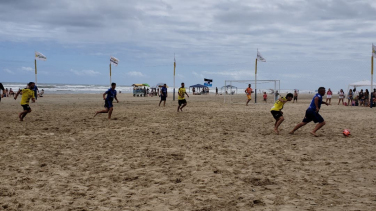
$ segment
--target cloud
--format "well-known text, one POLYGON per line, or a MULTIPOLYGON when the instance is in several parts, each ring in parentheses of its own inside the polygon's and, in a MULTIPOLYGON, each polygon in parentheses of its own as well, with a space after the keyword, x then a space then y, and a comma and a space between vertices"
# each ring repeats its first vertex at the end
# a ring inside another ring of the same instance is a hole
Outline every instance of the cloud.
POLYGON ((70 72, 74 73, 75 75, 82 76, 93 76, 100 75, 100 73, 96 71, 92 70, 75 70, 71 69, 70 72))
POLYGON ((8 69, 3 69, 3 71, 8 73, 11 74, 16 74, 14 72, 8 69))
POLYGON ((136 71, 130 71, 132 72, 128 72, 127 75, 135 77, 144 77, 145 75, 140 72, 136 71))
POLYGON ((224 76, 225 78, 232 79, 241 80, 239 79, 244 79, 246 80, 252 78, 250 77, 254 77, 254 72, 249 70, 239 70, 233 71, 230 70, 226 71, 204 71, 203 73, 206 75, 212 76, 212 77, 220 75, 220 76, 224 76))
POLYGON ((31 67, 22 67, 21 69, 25 71, 29 71, 29 72, 33 71, 33 68, 31 67))

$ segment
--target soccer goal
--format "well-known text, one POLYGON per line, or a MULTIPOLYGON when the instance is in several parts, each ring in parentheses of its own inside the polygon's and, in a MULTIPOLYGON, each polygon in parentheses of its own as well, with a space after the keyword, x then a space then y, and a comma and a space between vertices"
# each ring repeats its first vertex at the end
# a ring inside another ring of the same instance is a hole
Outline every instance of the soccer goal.
POLYGON ((255 80, 225 80, 225 85, 221 89, 222 94, 224 97, 224 103, 241 104, 246 103, 247 99, 245 92, 245 90, 248 86, 250 83, 253 90, 252 97, 252 102, 257 103, 264 103, 263 95, 266 91, 267 97, 267 103, 274 103, 278 97, 280 90, 280 80, 257 80, 257 84, 255 80))

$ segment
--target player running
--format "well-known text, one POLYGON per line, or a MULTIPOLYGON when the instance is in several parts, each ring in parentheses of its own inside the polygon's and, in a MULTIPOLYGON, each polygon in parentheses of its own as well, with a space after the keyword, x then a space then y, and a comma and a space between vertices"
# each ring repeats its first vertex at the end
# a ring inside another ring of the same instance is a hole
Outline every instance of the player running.
POLYGON ((112 83, 111 86, 111 88, 106 91, 103 95, 103 100, 105 100, 105 104, 104 107, 106 108, 105 110, 97 111, 94 116, 94 117, 99 113, 108 113, 108 119, 111 119, 111 117, 113 109, 113 101, 115 98, 118 104, 119 102, 117 98, 117 91, 115 90, 116 86, 116 83, 112 83), (107 97, 104 96, 108 95, 107 96, 107 97))
POLYGON ((318 130, 326 124, 324 120, 320 114, 319 113, 320 107, 321 109, 321 104, 325 104, 328 106, 329 104, 325 102, 322 102, 322 98, 325 94, 326 91, 324 87, 319 87, 318 92, 313 98, 309 107, 306 111, 305 117, 304 118, 302 122, 295 126, 295 128, 289 133, 292 134, 301 127, 312 121, 314 121, 314 123, 318 123, 314 129, 314 130, 310 132, 313 136, 317 137, 316 132, 318 130))
POLYGON ((282 97, 277 100, 274 105, 271 109, 271 113, 276 121, 275 124, 274 130, 276 134, 279 134, 278 128, 284 120, 282 109, 283 109, 285 103, 292 100, 293 98, 293 94, 291 93, 289 93, 285 96, 287 97, 282 97))
POLYGON ((247 90, 246 88, 245 92, 247 96, 248 100, 246 103, 246 106, 248 106, 248 104, 251 100, 251 95, 252 91, 251 84, 249 84, 247 90))
POLYGON ((29 113, 32 111, 29 105, 30 99, 32 99, 32 102, 35 102, 35 98, 34 91, 31 89, 34 89, 35 83, 33 82, 28 83, 28 84, 27 88, 20 90, 19 90, 14 98, 16 100, 19 94, 22 93, 21 104, 24 110, 23 112, 19 113, 19 117, 20 121, 23 121, 24 117, 29 113))

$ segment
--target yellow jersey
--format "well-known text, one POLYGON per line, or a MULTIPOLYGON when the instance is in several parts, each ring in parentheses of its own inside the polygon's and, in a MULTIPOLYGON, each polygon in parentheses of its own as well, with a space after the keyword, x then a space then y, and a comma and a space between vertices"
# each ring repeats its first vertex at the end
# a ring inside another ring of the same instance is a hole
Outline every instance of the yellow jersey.
POLYGON ((29 89, 26 88, 22 90, 21 106, 22 105, 28 105, 30 100, 30 98, 35 98, 34 95, 34 91, 33 91, 29 89))
POLYGON ((184 100, 185 98, 186 89, 181 87, 180 89, 179 87, 178 94, 178 100, 184 100))
MULTIPOLYGON (((284 103, 282 102, 283 101, 277 100, 274 105, 271 109, 271 111, 281 111, 283 109, 284 103)), ((284 97, 282 97, 282 99, 287 101, 288 100, 284 97)))

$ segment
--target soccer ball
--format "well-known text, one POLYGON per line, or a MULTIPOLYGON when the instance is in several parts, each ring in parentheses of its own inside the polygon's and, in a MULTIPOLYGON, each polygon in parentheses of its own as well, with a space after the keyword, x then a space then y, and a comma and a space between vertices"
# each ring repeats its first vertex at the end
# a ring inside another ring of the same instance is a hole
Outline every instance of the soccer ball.
POLYGON ((349 130, 348 129, 344 129, 343 131, 343 135, 346 137, 350 136, 351 134, 349 130))

